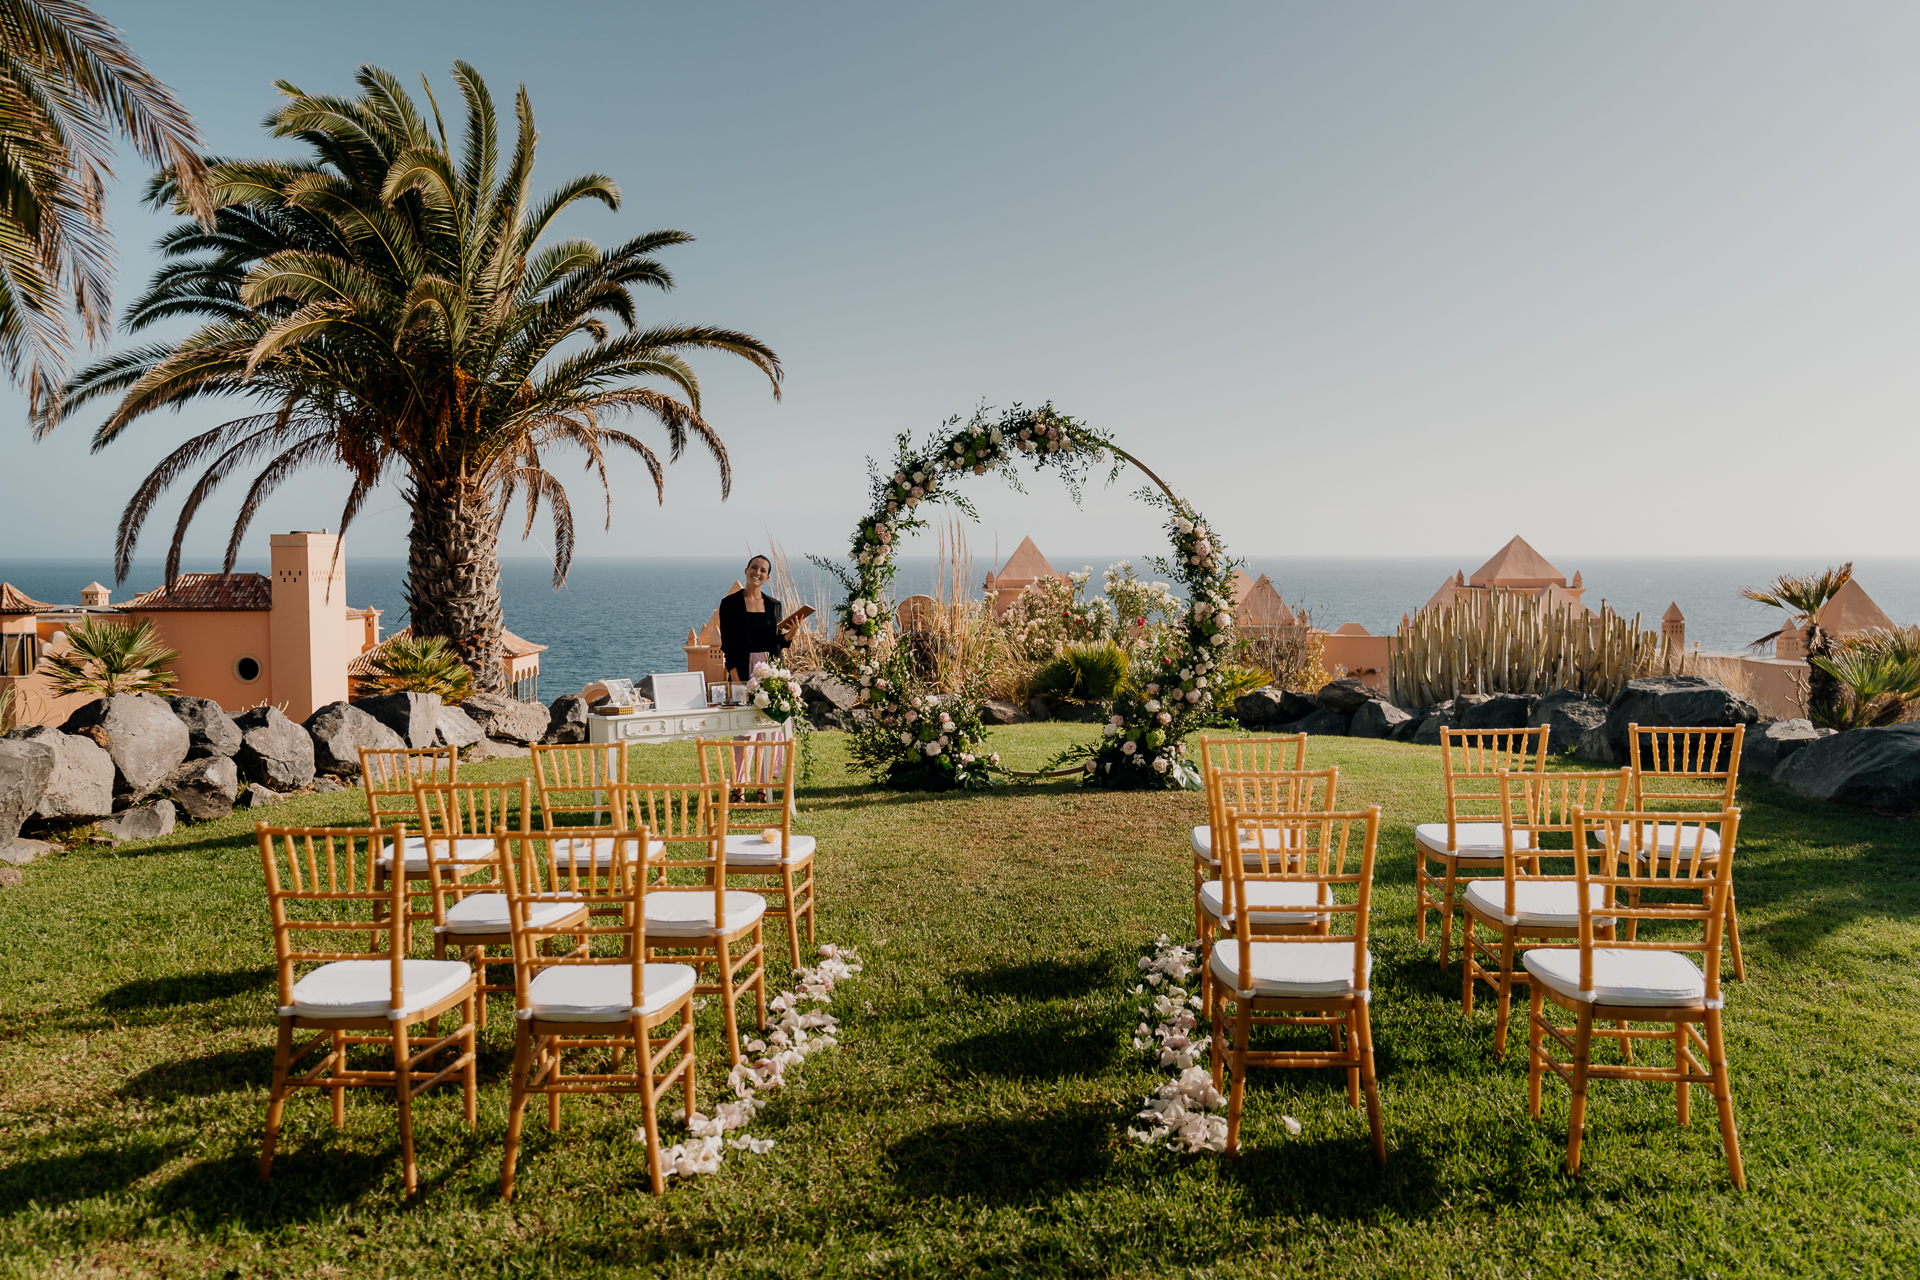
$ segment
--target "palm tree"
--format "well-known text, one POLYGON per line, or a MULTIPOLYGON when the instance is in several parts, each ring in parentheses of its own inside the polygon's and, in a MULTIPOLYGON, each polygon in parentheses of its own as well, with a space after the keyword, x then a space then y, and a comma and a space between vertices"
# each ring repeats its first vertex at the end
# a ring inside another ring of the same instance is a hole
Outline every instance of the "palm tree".
POLYGON ((180 655, 163 644, 151 620, 142 619, 130 624, 99 620, 82 620, 67 631, 68 647, 45 658, 44 669, 51 677, 51 688, 54 695, 89 694, 99 697, 143 693, 171 693, 176 677, 164 668, 180 655))
POLYGON ((210 222, 213 208, 192 120, 170 91, 145 68, 116 29, 78 0, 0 0, 0 362, 16 385, 24 382, 35 414, 64 379, 71 345, 65 313, 73 310, 89 343, 103 335, 110 321, 111 246, 105 218, 104 194, 114 134, 123 135, 150 162, 175 166, 192 211, 210 222))
POLYGON ((417 692, 438 694, 445 704, 457 705, 471 696, 474 688, 473 671, 449 649, 442 637, 415 638, 410 632, 392 636, 369 660, 370 673, 355 680, 352 692, 356 699, 392 692, 417 692))
POLYGON ((1817 619, 1820 611, 1850 579, 1853 566, 1849 563, 1811 575, 1782 574, 1765 588, 1747 588, 1741 593, 1745 598, 1785 611, 1790 617, 1783 626, 1751 643, 1756 648, 1772 642, 1789 629, 1804 628, 1809 671, 1808 688, 1808 714, 1816 725, 1828 726, 1840 712, 1841 686, 1832 673, 1815 660, 1830 656, 1833 641, 1817 619))
MULTIPOLYGON (((560 213, 585 200, 620 207, 614 181, 597 173, 573 179, 541 198, 531 188, 536 132, 525 87, 516 95, 517 140, 502 172, 495 104, 477 71, 459 62, 453 71, 467 111, 457 155, 428 87, 429 122, 389 72, 361 67, 357 98, 312 95, 280 82, 287 103, 268 121, 272 136, 302 140, 311 159, 219 162, 210 171, 220 209, 212 232, 186 222, 161 239, 167 263, 127 316, 132 330, 181 315, 205 321, 189 336, 113 355, 74 376, 60 413, 110 394, 121 398, 93 438, 97 451, 146 414, 210 397, 251 396, 265 408, 189 438, 152 471, 129 502, 119 528, 116 571, 124 580, 143 524, 164 490, 198 471, 176 523, 166 576, 176 576, 184 533, 200 505, 236 470, 261 462, 240 506, 225 556, 230 573, 244 534, 266 496, 305 466, 338 465, 351 481, 340 522, 343 533, 382 480, 397 479, 412 513, 406 592, 415 636, 445 636, 485 690, 501 688, 498 540, 511 502, 524 500, 526 537, 544 502, 553 520, 556 588, 566 581, 575 533, 566 491, 545 464, 550 449, 569 444, 583 451, 612 508, 606 454, 617 447, 639 455, 664 498, 660 457, 607 419, 638 411, 663 425, 675 460, 695 438, 718 460, 723 499, 732 479, 725 446, 700 413, 700 387, 686 352, 725 351, 756 365, 779 395, 782 370, 775 352, 748 333, 700 325, 637 326, 633 287, 671 289, 673 280, 653 255, 692 238, 681 231, 650 231, 607 250, 581 239, 542 241, 560 213)), ((175 175, 162 172, 151 197, 185 212, 175 175)))

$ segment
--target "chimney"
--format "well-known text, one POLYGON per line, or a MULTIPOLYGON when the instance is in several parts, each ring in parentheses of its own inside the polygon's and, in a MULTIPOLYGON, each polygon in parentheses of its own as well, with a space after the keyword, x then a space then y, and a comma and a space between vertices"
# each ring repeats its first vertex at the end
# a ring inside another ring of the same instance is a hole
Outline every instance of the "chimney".
POLYGON ((1686 629, 1684 617, 1676 602, 1672 602, 1662 618, 1661 633, 1663 647, 1677 652, 1684 650, 1686 642, 1686 629))
POLYGON ((348 697, 347 665, 359 654, 362 636, 350 630, 346 615, 343 562, 335 555, 340 538, 323 532, 297 531, 270 537, 272 608, 269 620, 270 664, 270 700, 295 722, 303 721, 320 707, 348 697))

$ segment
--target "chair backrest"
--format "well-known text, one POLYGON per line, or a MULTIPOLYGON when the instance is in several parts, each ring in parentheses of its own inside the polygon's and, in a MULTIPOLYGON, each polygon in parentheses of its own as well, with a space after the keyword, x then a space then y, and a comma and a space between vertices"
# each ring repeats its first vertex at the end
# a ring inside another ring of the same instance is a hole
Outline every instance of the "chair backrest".
POLYGON ((274 828, 258 822, 255 832, 265 879, 277 964, 281 1008, 292 1005, 296 965, 344 960, 381 960, 391 962, 393 1008, 403 1007, 402 963, 407 950, 394 923, 405 919, 406 878, 391 875, 382 886, 377 867, 382 850, 404 844, 405 828, 274 828), (365 934, 365 946, 353 945, 365 934))
POLYGON ((795 799, 792 788, 798 745, 790 738, 772 735, 744 740, 697 740, 702 784, 743 789, 746 799, 727 798, 727 821, 731 829, 746 830, 777 826, 782 834, 782 852, 790 847, 795 799))
POLYGON ((1501 823, 1503 831, 1504 914, 1509 925, 1518 923, 1517 883, 1574 879, 1572 870, 1560 875, 1549 871, 1537 860, 1531 872, 1521 871, 1522 854, 1540 854, 1562 860, 1576 858, 1576 813, 1624 809, 1630 796, 1631 770, 1624 768, 1613 771, 1529 773, 1502 770, 1498 775, 1501 823), (1544 837, 1554 833, 1567 833, 1567 848, 1544 848, 1544 837))
POLYGON ((1716 802, 1722 808, 1733 806, 1737 786, 1740 757, 1744 741, 1744 726, 1722 727, 1643 727, 1631 722, 1628 731, 1629 767, 1634 771, 1634 792, 1629 807, 1640 810, 1650 807, 1647 802, 1678 802, 1682 807, 1703 808, 1716 802))
POLYGON ((1499 820, 1501 799, 1499 775, 1503 771, 1537 774, 1545 772, 1549 733, 1547 725, 1519 729, 1443 729, 1441 736, 1443 780, 1445 792, 1448 849, 1457 848, 1457 827, 1460 822, 1491 822, 1499 820))
POLYGON ((453 841, 525 832, 532 826, 532 787, 529 778, 476 784, 415 784, 419 829, 423 837, 430 871, 428 891, 432 899, 435 928, 444 928, 446 907, 475 892, 500 892, 500 871, 496 856, 495 860, 455 859, 453 841), (462 874, 448 876, 440 874, 443 868, 457 866, 462 874), (480 879, 477 873, 490 867, 492 874, 480 879))
POLYGON ((529 984, 541 970, 558 967, 631 964, 632 970, 631 1007, 637 1012, 644 1004, 645 915, 644 900, 648 887, 643 854, 649 834, 646 830, 603 828, 569 828, 559 836, 541 830, 496 834, 515 963, 516 1007, 530 1009, 529 984), (537 909, 556 900, 588 906, 588 916, 549 924, 537 909), (575 944, 568 949, 545 945, 556 936, 568 936, 575 944), (610 849, 610 858, 596 866, 593 850, 610 849))
POLYGON ((656 851, 650 865, 659 871, 662 887, 672 880, 676 888, 686 889, 691 878, 712 889, 715 895, 715 921, 725 919, 726 866, 725 847, 729 810, 728 788, 722 784, 646 784, 616 785, 611 792, 614 826, 621 831, 646 830, 656 851))
POLYGON ((1251 815, 1331 811, 1335 805, 1339 772, 1337 766, 1320 770, 1264 771, 1214 770, 1207 779, 1211 847, 1216 857, 1226 846, 1226 812, 1230 807, 1251 815))
POLYGON ((543 828, 550 830, 566 823, 555 820, 562 815, 587 815, 586 822, 597 826, 609 812, 608 789, 628 782, 627 748, 622 744, 574 744, 570 745, 537 745, 531 748, 535 785, 538 789, 543 828))
POLYGON ((1363 811, 1258 813, 1229 806, 1224 815, 1228 846, 1221 856, 1224 904, 1233 921, 1239 953, 1239 974, 1252 973, 1252 911, 1242 909, 1248 879, 1317 884, 1316 903, 1287 906, 1286 910, 1323 921, 1327 931, 1315 942, 1353 944, 1353 987, 1356 992, 1367 992, 1367 946, 1369 913, 1381 809, 1375 805, 1363 811))
POLYGON ((1615 929, 1616 937, 1599 939, 1598 945, 1613 949, 1698 952, 1702 954, 1707 1002, 1714 1007, 1719 1000, 1720 956, 1740 810, 1732 806, 1721 810, 1575 812, 1575 838, 1581 848, 1593 850, 1590 857, 1575 858, 1579 913, 1578 947, 1581 953, 1581 991, 1593 991, 1593 955, 1596 945, 1595 918, 1640 921, 1697 922, 1702 926, 1698 943, 1663 929, 1656 938, 1638 938, 1635 929, 1615 929), (1640 858, 1633 852, 1653 842, 1656 827, 1671 827, 1681 850, 1698 850, 1709 827, 1717 828, 1721 847, 1718 857, 1640 858), (1623 896, 1619 890, 1671 889, 1683 885, 1701 892, 1693 901, 1653 901, 1633 892, 1623 896), (1606 885, 1605 893, 1593 895, 1590 885, 1606 885))
POLYGON ((418 812, 414 789, 417 783, 457 783, 458 748, 448 746, 437 748, 359 748, 360 768, 371 824, 378 826, 395 819, 412 821, 418 812))
POLYGON ((1306 733, 1296 735, 1237 738, 1218 738, 1202 734, 1198 739, 1202 784, 1208 799, 1208 820, 1211 827, 1218 827, 1219 811, 1216 802, 1218 793, 1213 782, 1214 773, 1224 771, 1300 772, 1305 770, 1306 733))

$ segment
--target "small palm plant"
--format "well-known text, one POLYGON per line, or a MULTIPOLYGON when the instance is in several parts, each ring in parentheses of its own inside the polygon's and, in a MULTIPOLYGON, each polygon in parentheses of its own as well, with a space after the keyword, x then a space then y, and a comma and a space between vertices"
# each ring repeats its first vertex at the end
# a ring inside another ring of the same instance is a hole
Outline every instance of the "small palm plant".
POLYGON ((1764 588, 1747 588, 1741 593, 1745 598, 1786 611, 1789 617, 1788 623, 1751 643, 1756 648, 1772 642, 1789 629, 1804 628, 1810 671, 1808 685, 1808 715, 1817 726, 1840 727, 1835 721, 1840 714, 1841 684, 1832 673, 1815 660, 1831 656, 1834 642, 1817 620, 1820 611, 1851 578, 1853 564, 1849 563, 1813 575, 1780 575, 1764 588))
POLYGON ((1920 626, 1889 629, 1870 629, 1846 638, 1831 656, 1812 659, 1812 665, 1838 682, 1843 691, 1831 727, 1842 729, 1890 725, 1903 719, 1911 705, 1920 697, 1920 626))
POLYGON ((0 688, 0 734, 9 733, 14 726, 14 688, 9 685, 0 688))
POLYGON ((371 672, 356 679, 352 693, 357 699, 392 692, 437 693, 445 704, 457 704, 472 696, 474 689, 473 672, 442 637, 395 636, 370 660, 371 672))
POLYGON ((169 693, 176 677, 164 668, 180 655, 164 645, 151 621, 143 618, 130 624, 104 620, 83 620, 67 630, 68 647, 43 659, 55 695, 84 694, 107 698, 118 694, 169 693))
POLYGON ((1033 676, 1029 686, 1031 694, 1051 699, 1063 699, 1086 703, 1106 703, 1118 695, 1126 677, 1129 661, 1126 651, 1111 640, 1091 643, 1070 643, 1064 646, 1059 656, 1039 668, 1033 676))

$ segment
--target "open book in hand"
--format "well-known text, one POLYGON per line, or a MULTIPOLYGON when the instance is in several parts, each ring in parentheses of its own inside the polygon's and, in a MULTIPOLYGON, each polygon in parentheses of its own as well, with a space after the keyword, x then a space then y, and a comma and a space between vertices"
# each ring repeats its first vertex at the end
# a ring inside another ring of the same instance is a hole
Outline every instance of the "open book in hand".
POLYGON ((787 614, 779 625, 779 629, 783 637, 790 640, 800 625, 816 611, 811 606, 803 605, 791 613, 787 614))

